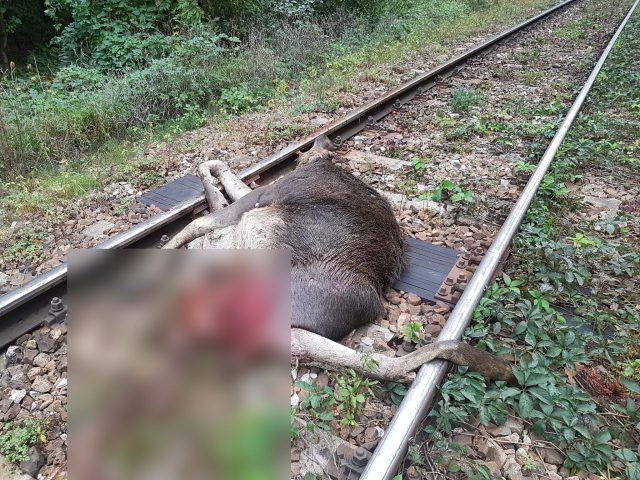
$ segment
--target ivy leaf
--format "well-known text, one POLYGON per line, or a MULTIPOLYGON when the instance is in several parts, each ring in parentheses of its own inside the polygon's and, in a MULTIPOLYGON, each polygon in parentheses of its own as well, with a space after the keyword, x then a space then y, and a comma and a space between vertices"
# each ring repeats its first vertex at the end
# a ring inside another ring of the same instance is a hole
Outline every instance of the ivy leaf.
POLYGON ((610 431, 606 430, 594 438, 594 443, 604 444, 610 441, 611 441, 612 437, 610 431))
POLYGON ((620 382, 631 392, 636 394, 640 394, 640 386, 637 382, 626 379, 621 379, 620 382))
POLYGON ((622 448, 614 452, 616 456, 617 456, 622 460, 631 462, 635 462, 639 460, 636 454, 630 449, 626 448, 622 448))
POLYGON ((533 402, 531 398, 528 393, 525 392, 521 394, 518 405, 519 414, 524 418, 527 418, 531 416, 533 412, 533 402))
POLYGON ((519 335, 526 331, 527 329, 527 323, 523 321, 522 321, 515 326, 514 333, 515 335, 519 335))

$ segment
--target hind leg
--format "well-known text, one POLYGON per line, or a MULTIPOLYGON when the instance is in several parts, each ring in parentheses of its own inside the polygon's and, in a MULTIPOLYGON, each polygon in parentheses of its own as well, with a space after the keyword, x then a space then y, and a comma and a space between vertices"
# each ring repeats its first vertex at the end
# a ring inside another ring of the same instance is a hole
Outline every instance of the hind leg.
POLYGON ((213 177, 217 178, 223 186, 229 198, 234 202, 241 198, 251 191, 251 188, 246 185, 241 179, 232 172, 228 165, 219 160, 210 160, 203 163, 199 166, 199 173, 204 186, 207 199, 211 207, 212 202, 216 206, 220 205, 220 199, 221 195, 219 191, 215 186, 213 182, 213 177))

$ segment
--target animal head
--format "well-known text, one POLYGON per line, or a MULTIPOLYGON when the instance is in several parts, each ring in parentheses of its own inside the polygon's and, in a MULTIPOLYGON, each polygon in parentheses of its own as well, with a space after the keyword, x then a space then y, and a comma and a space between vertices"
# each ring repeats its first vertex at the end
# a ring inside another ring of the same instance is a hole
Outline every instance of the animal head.
POLYGON ((300 153, 298 159, 298 166, 300 166, 318 160, 331 158, 331 152, 333 148, 333 142, 324 134, 318 137, 317 137, 312 148, 305 152, 300 153))

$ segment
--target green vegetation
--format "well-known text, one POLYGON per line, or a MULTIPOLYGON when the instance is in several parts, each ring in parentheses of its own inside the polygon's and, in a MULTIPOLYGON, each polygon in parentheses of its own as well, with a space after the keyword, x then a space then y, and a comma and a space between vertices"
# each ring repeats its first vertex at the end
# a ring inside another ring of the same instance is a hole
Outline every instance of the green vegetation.
MULTIPOLYGON (((321 387, 301 381, 296 382, 296 386, 308 392, 297 408, 292 410, 292 416, 299 415, 307 422, 306 426, 311 432, 316 428, 330 430, 329 422, 341 416, 341 424, 352 426, 357 425, 357 418, 362 411, 368 397, 376 397, 373 388, 379 386, 378 382, 361 376, 350 368, 346 374, 337 375, 335 390, 327 386, 321 387)), ((299 433, 292 421, 292 434, 295 438, 299 433)))
MULTIPOLYGON (((548 4, 550 0, 522 0, 516 4, 507 0, 481 1, 425 0, 410 2, 403 0, 377 0, 273 2, 264 0, 210 2, 206 0, 107 0, 98 3, 67 0, 49 0, 41 7, 23 6, 23 2, 9 0, 0 5, 0 23, 8 38, 0 86, 0 189, 3 194, 2 206, 8 211, 41 211, 82 194, 106 182, 136 175, 135 154, 141 144, 201 126, 209 120, 281 104, 288 99, 294 104, 292 116, 311 111, 333 111, 341 105, 340 94, 351 88, 351 80, 360 73, 380 81, 378 66, 412 56, 427 45, 436 50, 482 28, 523 17, 527 11, 548 4), (57 187, 48 188, 48 177, 56 178, 57 187), (26 32, 40 32, 26 41, 26 32), (109 158, 114 151, 118 159, 114 162, 109 158)), ((298 127, 277 129, 268 143, 304 134, 298 127)))
POLYGON ((451 107, 454 112, 459 113, 465 113, 469 111, 471 107, 479 105, 483 99, 482 95, 472 89, 464 88, 456 88, 452 94, 451 107))
MULTIPOLYGON (((632 179, 638 175, 640 126, 637 103, 640 93, 637 71, 640 64, 640 38, 633 34, 640 25, 640 15, 635 15, 604 69, 582 113, 569 134, 542 185, 513 244, 512 261, 507 274, 490 287, 474 313, 473 323, 465 337, 491 352, 513 355, 519 362, 513 369, 518 385, 510 386, 498 381, 488 385, 481 377, 462 368, 442 385, 442 397, 430 414, 432 421, 426 430, 440 454, 452 448, 447 435, 457 424, 472 424, 476 418, 483 424, 503 424, 509 415, 517 414, 540 439, 551 441, 568 455, 563 466, 570 472, 585 470, 611 478, 640 479, 640 412, 636 403, 640 397, 639 368, 640 296, 636 283, 640 273, 639 210, 621 209, 605 219, 595 219, 582 211, 586 208, 565 185, 569 182, 580 184, 585 178, 604 178, 610 189, 638 188, 632 179)), ((520 133, 531 136, 533 159, 544 149, 547 129, 520 133)), ((529 175, 533 165, 521 161, 516 168, 517 174, 529 175)), ((484 125, 493 132, 507 133, 501 122, 484 125)), ((555 103, 542 109, 553 116, 558 111, 555 103)))
POLYGON ((336 399, 338 403, 338 410, 343 414, 342 424, 353 426, 357 425, 357 417, 361 412, 366 402, 366 396, 375 397, 372 387, 376 386, 378 382, 369 378, 365 378, 355 372, 351 368, 346 374, 337 376, 337 390, 336 399))
POLYGON ((447 201, 454 203, 465 202, 469 203, 473 202, 473 192, 464 190, 456 183, 449 180, 442 180, 430 197, 436 202, 447 201))
POLYGON ((404 326, 402 331, 402 335, 404 339, 415 344, 419 344, 422 339, 422 334, 423 328, 421 322, 411 322, 404 326))
POLYGON ((46 422, 42 420, 33 419, 29 419, 19 424, 15 423, 6 423, 3 428, 2 433, 0 433, 0 452, 9 462, 20 462, 29 459, 29 448, 38 443, 44 443, 47 441, 46 432, 46 422))

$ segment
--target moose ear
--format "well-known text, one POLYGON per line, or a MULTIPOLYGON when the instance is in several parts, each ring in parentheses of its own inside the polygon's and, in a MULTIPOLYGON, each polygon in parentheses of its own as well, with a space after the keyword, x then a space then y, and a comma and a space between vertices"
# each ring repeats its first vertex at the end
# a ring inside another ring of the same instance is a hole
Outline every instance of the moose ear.
POLYGON ((333 150, 334 146, 333 142, 324 134, 323 134, 316 138, 313 147, 313 149, 317 151, 329 151, 333 150))

